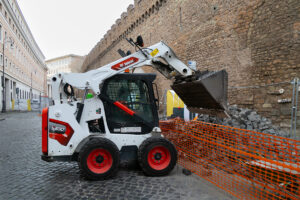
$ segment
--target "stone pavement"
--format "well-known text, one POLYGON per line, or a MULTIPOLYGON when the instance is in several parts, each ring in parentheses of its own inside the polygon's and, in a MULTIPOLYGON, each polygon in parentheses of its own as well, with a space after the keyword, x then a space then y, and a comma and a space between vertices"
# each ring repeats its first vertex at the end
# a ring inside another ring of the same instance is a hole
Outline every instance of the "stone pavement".
POLYGON ((0 115, 6 119, 0 123, 0 199, 94 199, 153 199, 157 200, 162 199, 206 200, 225 199, 233 199, 230 196, 206 181, 194 175, 190 176, 186 176, 181 173, 181 169, 177 166, 169 176, 163 177, 150 177, 144 176, 140 170, 135 169, 121 168, 117 176, 112 179, 104 181, 88 181, 79 175, 79 170, 76 162, 71 163, 57 162, 49 163, 45 162, 40 159, 41 149, 41 133, 40 133, 41 119, 37 112, 25 113, 18 113, 14 112, 0 115))
POLYGON ((6 120, 5 119, 3 112, 2 114, 0 110, 0 121, 6 120))

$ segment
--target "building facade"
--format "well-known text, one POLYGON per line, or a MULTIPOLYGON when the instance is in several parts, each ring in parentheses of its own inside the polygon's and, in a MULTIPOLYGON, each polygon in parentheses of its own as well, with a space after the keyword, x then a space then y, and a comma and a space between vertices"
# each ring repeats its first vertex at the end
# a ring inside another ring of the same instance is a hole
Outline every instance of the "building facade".
MULTIPOLYGON (((300 22, 299 18, 300 0, 285 1, 279 0, 271 0, 267 1, 261 0, 232 0, 228 1, 220 0, 184 0, 180 1, 168 0, 134 0, 134 5, 130 5, 105 35, 94 47, 86 57, 83 67, 86 71, 100 67, 117 59, 121 58, 117 51, 119 49, 135 51, 124 38, 135 38, 139 35, 143 35, 145 46, 152 45, 162 40, 174 49, 178 57, 186 63, 189 59, 196 61, 198 70, 226 70, 229 76, 228 93, 229 103, 256 110, 262 115, 269 118, 283 129, 289 130, 291 117, 292 80, 296 77, 300 77, 300 22)), ((158 74, 157 80, 161 97, 169 88, 170 82, 158 74)), ((151 69, 145 71, 151 73, 151 69)), ((300 116, 300 110, 297 115, 300 116)))
POLYGON ((83 56, 76 55, 72 54, 68 54, 70 55, 67 55, 51 59, 50 59, 46 61, 45 62, 48 69, 47 78, 47 94, 48 92, 50 99, 52 94, 50 82, 50 80, 52 76, 58 73, 75 73, 82 72, 82 65, 85 57, 83 56))
POLYGON ((25 103, 30 99, 39 99, 43 96, 47 96, 47 84, 46 82, 47 68, 44 62, 45 58, 42 52, 36 42, 29 28, 16 0, 0 0, 0 65, 1 81, 0 108, 3 109, 3 97, 5 100, 6 110, 17 109, 21 110, 26 109, 26 106, 22 108, 19 106, 25 103), (4 79, 3 76, 3 67, 4 69, 4 79))

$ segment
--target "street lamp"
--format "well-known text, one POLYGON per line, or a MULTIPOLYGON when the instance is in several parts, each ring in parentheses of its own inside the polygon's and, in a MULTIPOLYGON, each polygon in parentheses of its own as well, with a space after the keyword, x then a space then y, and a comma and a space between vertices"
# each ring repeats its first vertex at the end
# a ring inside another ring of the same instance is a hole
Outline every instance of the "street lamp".
POLYGON ((34 72, 36 75, 36 70, 35 70, 31 72, 31 83, 30 94, 31 92, 30 97, 31 102, 32 101, 33 95, 32 80, 32 73, 34 72))
POLYGON ((5 45, 6 43, 10 43, 10 47, 13 48, 13 46, 14 42, 13 42, 10 37, 7 41, 7 38, 6 33, 4 38, 3 45, 3 58, 2 56, 3 62, 3 79, 2 83, 3 91, 2 108, 2 112, 5 113, 6 111, 6 92, 5 75, 5 53, 4 55, 5 51, 5 45))

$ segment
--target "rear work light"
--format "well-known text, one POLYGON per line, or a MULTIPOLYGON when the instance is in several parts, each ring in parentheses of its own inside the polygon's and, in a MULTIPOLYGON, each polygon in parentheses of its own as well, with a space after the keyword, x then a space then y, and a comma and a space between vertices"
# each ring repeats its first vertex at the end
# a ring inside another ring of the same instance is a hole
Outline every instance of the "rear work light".
POLYGON ((48 107, 42 110, 42 153, 45 155, 49 154, 48 153, 48 107))

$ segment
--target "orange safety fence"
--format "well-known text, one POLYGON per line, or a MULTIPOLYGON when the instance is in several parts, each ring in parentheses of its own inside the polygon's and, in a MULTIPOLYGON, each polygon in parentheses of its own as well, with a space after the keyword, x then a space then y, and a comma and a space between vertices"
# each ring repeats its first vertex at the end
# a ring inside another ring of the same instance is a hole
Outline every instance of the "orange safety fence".
POLYGON ((173 142, 178 152, 178 164, 201 177, 207 180, 240 199, 300 199, 300 141, 285 138, 268 134, 226 126, 198 121, 192 121, 186 122, 178 118, 172 120, 159 122, 164 136, 173 142))

